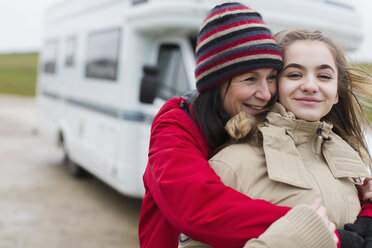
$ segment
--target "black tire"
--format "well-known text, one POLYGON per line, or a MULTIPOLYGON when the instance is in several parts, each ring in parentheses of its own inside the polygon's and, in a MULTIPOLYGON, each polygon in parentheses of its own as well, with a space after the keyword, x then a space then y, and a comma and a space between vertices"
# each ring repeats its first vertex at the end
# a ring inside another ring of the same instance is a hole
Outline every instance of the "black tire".
POLYGON ((76 163, 70 159, 68 155, 65 156, 67 170, 70 175, 76 178, 85 178, 89 177, 89 173, 84 169, 76 163))
POLYGON ((91 175, 88 172, 76 163, 73 161, 71 159, 65 146, 64 137, 64 136, 62 132, 60 132, 59 135, 59 140, 58 144, 63 150, 63 163, 67 168, 68 173, 72 176, 76 178, 87 178, 91 175))

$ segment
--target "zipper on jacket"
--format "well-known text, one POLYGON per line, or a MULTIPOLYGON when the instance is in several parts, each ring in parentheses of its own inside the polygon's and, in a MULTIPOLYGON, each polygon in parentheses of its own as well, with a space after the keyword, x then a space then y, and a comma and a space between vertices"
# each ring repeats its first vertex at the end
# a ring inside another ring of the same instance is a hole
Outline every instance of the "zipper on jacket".
POLYGON ((324 127, 324 125, 323 122, 319 128, 318 127, 317 134, 315 150, 315 153, 318 155, 320 155, 323 142, 323 138, 322 134, 324 127))

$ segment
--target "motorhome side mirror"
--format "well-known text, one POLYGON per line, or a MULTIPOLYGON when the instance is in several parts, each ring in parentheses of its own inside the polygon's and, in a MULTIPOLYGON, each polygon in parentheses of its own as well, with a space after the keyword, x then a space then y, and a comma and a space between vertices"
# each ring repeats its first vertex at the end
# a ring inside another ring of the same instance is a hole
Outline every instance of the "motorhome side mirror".
POLYGON ((155 98, 157 91, 159 83, 158 82, 158 68, 157 66, 149 65, 145 65, 143 68, 143 75, 141 81, 139 98, 140 102, 145 103, 152 104, 155 98))

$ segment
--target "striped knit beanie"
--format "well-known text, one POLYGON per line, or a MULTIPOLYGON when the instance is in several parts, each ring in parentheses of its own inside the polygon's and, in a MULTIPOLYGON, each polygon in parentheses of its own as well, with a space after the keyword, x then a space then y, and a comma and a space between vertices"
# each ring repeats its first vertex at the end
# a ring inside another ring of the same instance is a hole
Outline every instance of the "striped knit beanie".
POLYGON ((273 68, 279 70, 282 66, 282 55, 281 50, 264 21, 262 19, 261 15, 252 9, 239 3, 230 3, 220 4, 212 9, 202 24, 198 36, 196 48, 196 59, 197 59, 195 72, 196 82, 196 87, 200 93, 209 88, 225 81, 231 78, 255 69, 266 68, 273 68))

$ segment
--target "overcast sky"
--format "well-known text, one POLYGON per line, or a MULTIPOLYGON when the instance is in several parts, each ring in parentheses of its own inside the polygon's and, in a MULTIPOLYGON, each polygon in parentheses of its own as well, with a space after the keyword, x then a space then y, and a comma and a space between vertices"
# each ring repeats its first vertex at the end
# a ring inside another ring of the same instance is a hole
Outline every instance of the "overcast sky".
MULTIPOLYGON (((43 34, 45 15, 47 8, 54 3, 61 1, 59 0, 0 0, 0 28, 1 32, 0 45, 0 53, 31 51, 38 51, 40 48, 43 34)), ((363 15, 365 20, 364 31, 365 29, 365 38, 360 50, 352 57, 372 62, 372 0, 358 0, 360 11, 363 15)))

